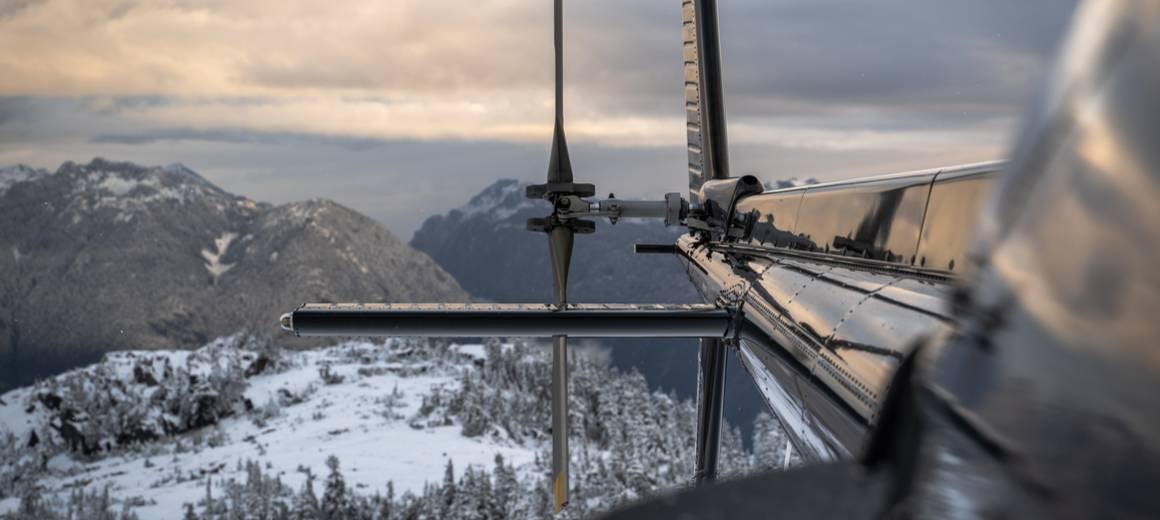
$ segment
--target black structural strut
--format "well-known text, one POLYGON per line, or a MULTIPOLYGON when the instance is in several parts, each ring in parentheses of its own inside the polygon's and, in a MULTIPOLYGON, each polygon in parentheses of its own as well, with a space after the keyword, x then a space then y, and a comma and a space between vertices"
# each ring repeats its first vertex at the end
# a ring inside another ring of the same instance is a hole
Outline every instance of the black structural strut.
POLYGON ((706 304, 569 304, 562 307, 544 304, 306 304, 282 317, 282 327, 300 336, 427 336, 450 337, 544 337, 564 335, 579 337, 722 337, 728 333, 731 319, 727 310, 706 304))
POLYGON ((715 480, 717 476, 720 432, 722 417, 726 370, 726 344, 721 338, 703 337, 700 341, 698 364, 697 434, 696 441, 696 455, 694 481, 699 484, 715 480))

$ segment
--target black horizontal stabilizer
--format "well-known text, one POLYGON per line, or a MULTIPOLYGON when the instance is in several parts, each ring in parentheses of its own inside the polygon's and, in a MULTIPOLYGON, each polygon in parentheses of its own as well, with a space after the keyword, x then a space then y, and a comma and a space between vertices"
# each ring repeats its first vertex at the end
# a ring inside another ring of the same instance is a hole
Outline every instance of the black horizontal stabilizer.
POLYGON ((639 243, 634 245, 634 252, 637 254, 676 254, 678 250, 675 244, 643 244, 639 243))
POLYGON ((282 317, 282 327, 300 336, 427 336, 450 337, 546 337, 560 335, 579 337, 722 337, 729 331, 730 317, 726 310, 706 304, 569 304, 563 307, 543 304, 344 304, 306 304, 282 317))

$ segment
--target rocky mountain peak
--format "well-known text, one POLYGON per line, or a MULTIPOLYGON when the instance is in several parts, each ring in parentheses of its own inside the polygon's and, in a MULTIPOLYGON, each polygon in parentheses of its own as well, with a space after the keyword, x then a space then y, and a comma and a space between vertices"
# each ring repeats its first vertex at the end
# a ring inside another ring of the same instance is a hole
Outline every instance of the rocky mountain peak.
POLYGON ((452 219, 473 218, 483 218, 495 221, 504 219, 526 209, 537 208, 547 209, 546 204, 541 201, 529 199, 525 196, 525 187, 530 184, 512 179, 501 179, 492 184, 470 199, 468 203, 450 212, 448 218, 452 219))
POLYGON ((0 306, 0 366, 17 367, 0 374, 0 387, 84 362, 105 351, 127 348, 185 348, 245 329, 270 335, 279 334, 276 317, 306 301, 466 301, 468 296, 450 275, 423 253, 415 251, 379 223, 333 201, 318 199, 275 206, 226 192, 184 165, 146 166, 97 158, 86 164, 67 162, 51 174, 21 166, 2 169, 7 188, 0 191, 0 251, 19 251, 19 255, 0 255, 0 285, 6 288, 0 306))
POLYGON ((23 164, 13 165, 15 166, 0 167, 0 196, 10 187, 16 184, 29 181, 41 176, 49 174, 46 170, 34 168, 23 164))

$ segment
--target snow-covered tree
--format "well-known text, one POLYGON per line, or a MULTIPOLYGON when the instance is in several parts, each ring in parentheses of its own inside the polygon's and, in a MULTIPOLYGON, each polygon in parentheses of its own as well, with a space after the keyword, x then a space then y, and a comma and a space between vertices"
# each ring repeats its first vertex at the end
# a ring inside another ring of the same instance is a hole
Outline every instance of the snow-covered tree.
POLYGON ((294 500, 293 509, 291 517, 294 520, 318 520, 321 516, 321 512, 318 500, 313 488, 314 475, 307 470, 306 480, 301 491, 297 494, 294 500))
POLYGON ((778 420, 763 411, 756 417, 754 423, 753 442, 754 470, 780 470, 793 465, 798 461, 798 457, 792 446, 786 433, 778 420), (787 453, 790 457, 787 462, 787 453))
POLYGON ((454 475, 454 469, 452 460, 448 459, 445 468, 441 489, 439 505, 439 511, 442 516, 446 517, 454 511, 457 500, 457 488, 454 475))
POLYGON ((325 483, 324 493, 320 505, 322 518, 326 520, 339 520, 343 519, 348 508, 348 499, 345 481, 339 467, 339 461, 336 456, 330 455, 326 460, 326 464, 330 471, 325 483))
POLYGON ((494 494, 497 511, 501 518, 509 518, 514 517, 517 511, 516 506, 518 502, 520 493, 519 484, 514 468, 506 464, 501 454, 497 453, 495 457, 495 466, 493 470, 494 494))

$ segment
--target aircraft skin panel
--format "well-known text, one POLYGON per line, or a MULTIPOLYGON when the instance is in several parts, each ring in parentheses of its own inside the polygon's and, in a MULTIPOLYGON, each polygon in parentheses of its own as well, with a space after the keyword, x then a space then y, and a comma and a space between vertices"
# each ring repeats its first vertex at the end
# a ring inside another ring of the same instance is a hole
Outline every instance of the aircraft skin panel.
POLYGON ((955 233, 960 222, 974 218, 991 191, 998 172, 991 170, 981 174, 957 173, 939 174, 932 185, 928 207, 917 249, 916 265, 953 271, 966 265, 966 253, 972 243, 975 233, 955 233))
POLYGON ((849 185, 834 185, 806 190, 797 217, 795 234, 811 243, 812 250, 830 251, 847 250, 853 255, 888 261, 909 261, 915 254, 924 212, 934 174, 862 182, 849 185))
POLYGON ((1042 95, 1015 148, 1010 173, 1001 180, 981 217, 974 256, 978 261, 957 304, 958 331, 930 352, 916 381, 939 403, 920 418, 929 430, 914 451, 921 453, 908 467, 915 489, 908 504, 916 517, 931 516, 959 505, 946 498, 953 492, 971 507, 965 515, 999 515, 1010 518, 1155 518, 1160 510, 1160 418, 1155 398, 1160 395, 1160 350, 1157 343, 1157 313, 1160 303, 1160 146, 1160 6, 1153 0, 1083 3, 1074 18, 1076 23, 1048 89, 1042 95))
POLYGON ((963 266, 973 235, 975 218, 1004 164, 1000 160, 966 165, 909 172, 775 190, 743 198, 736 205, 734 226, 747 231, 739 243, 760 248, 779 248, 887 262, 895 265, 954 272, 953 266, 963 266))
POLYGON ((961 206, 980 206, 1003 163, 992 162, 751 194, 736 202, 731 230, 719 234, 733 239, 706 242, 689 235, 679 238, 677 248, 693 283, 705 300, 734 310, 735 329, 740 335, 739 354, 772 410, 790 424, 795 444, 807 459, 826 460, 860 454, 866 431, 875 423, 895 370, 919 343, 947 329, 948 303, 955 274, 948 266, 920 265, 919 250, 932 259, 964 258, 968 246, 965 242, 939 241, 941 232, 970 236, 974 223, 961 206), (931 197, 954 198, 956 189, 964 191, 956 206, 946 211, 931 197))
POLYGON ((819 435, 816 425, 810 424, 811 416, 802 397, 797 391, 796 375, 793 369, 770 355, 770 350, 753 341, 743 339, 738 346, 738 359, 767 401, 789 436, 797 451, 814 460, 836 460, 848 455, 840 443, 833 442, 833 435, 827 433, 819 435))

